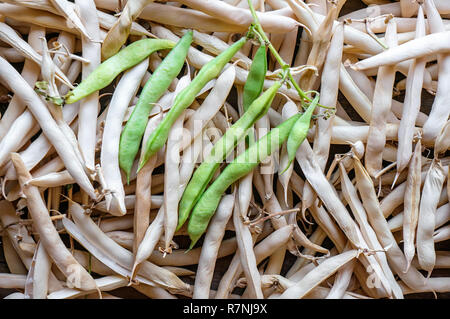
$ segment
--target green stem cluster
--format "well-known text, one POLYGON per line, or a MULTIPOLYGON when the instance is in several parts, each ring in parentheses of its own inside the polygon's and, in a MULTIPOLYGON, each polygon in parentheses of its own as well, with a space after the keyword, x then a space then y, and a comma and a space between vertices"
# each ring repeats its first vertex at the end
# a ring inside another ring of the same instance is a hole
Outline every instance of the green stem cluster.
MULTIPOLYGON (((299 95, 303 103, 305 99, 309 104, 314 100, 311 98, 303 91, 295 80, 290 71, 290 65, 284 61, 272 44, 268 38, 261 25, 255 9, 253 5, 252 0, 248 0, 248 4, 253 18, 253 23, 250 30, 257 35, 260 41, 265 43, 274 57, 277 61, 283 71, 282 76, 283 82, 288 77, 289 82, 295 89, 299 95)), ((320 107, 329 108, 318 104, 316 104, 320 107)))
POLYGON ((282 69, 290 68, 289 67, 289 66, 282 58, 277 51, 273 46, 265 33, 260 23, 255 10, 253 4, 251 0, 248 0, 249 7, 253 18, 253 27, 257 34, 260 39, 262 39, 271 52, 272 54, 280 65, 282 69))

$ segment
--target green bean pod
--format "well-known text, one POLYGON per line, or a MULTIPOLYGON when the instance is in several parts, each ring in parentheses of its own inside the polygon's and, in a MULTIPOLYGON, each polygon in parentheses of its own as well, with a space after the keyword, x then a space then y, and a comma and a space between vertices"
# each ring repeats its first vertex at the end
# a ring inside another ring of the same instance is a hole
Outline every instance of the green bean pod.
POLYGON ((298 119, 291 131, 287 140, 287 149, 289 162, 285 170, 289 167, 295 158, 298 149, 305 139, 307 135, 310 126, 311 118, 315 109, 318 104, 319 99, 319 95, 317 94, 313 101, 310 104, 307 109, 303 114, 303 116, 298 119))
POLYGON ((177 229, 180 229, 187 219, 192 209, 198 200, 222 162, 235 147, 238 142, 245 136, 249 128, 268 111, 275 96, 277 91, 281 86, 281 82, 276 82, 251 104, 248 109, 225 133, 214 145, 209 155, 195 171, 182 196, 179 206, 179 219, 177 229))
POLYGON ((263 43, 258 49, 253 59, 247 79, 244 86, 243 95, 243 108, 245 112, 252 103, 262 92, 266 73, 267 71, 267 60, 266 47, 263 43))
POLYGON ((193 32, 190 30, 179 40, 177 44, 163 60, 146 83, 140 95, 137 103, 121 134, 119 149, 119 165, 125 171, 128 182, 133 162, 139 150, 141 141, 145 131, 148 120, 148 115, 154 105, 166 91, 175 77, 179 74, 183 66, 189 49, 193 39, 193 32))
POLYGON ((163 39, 142 39, 132 43, 102 63, 85 79, 65 96, 65 100, 66 104, 70 104, 74 103, 98 90, 102 89, 109 85, 120 73, 138 64, 154 52, 160 50, 173 48, 176 44, 172 41, 163 39))
POLYGON ((188 231, 191 241, 190 250, 206 230, 210 220, 217 208, 222 196, 226 191, 228 187, 249 173, 259 165, 259 163, 268 157, 286 141, 292 128, 298 119, 301 118, 302 114, 296 114, 273 129, 251 146, 243 153, 234 159, 223 171, 219 176, 206 190, 201 196, 193 210, 188 225, 188 231))
POLYGON ((163 147, 167 140, 169 132, 173 124, 183 111, 192 104, 196 96, 208 82, 218 76, 224 67, 246 42, 248 38, 244 37, 232 45, 226 50, 210 61, 201 68, 197 75, 187 87, 180 92, 175 98, 173 105, 170 110, 155 130, 149 137, 146 145, 144 155, 140 158, 139 170, 143 167, 150 157, 163 147))

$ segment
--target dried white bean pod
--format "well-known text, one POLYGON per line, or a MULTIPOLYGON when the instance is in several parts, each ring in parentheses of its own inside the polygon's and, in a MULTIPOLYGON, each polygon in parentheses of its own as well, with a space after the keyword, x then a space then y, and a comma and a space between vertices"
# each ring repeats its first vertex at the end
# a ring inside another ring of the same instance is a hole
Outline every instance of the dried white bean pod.
POLYGON ((106 185, 109 191, 106 195, 107 211, 113 215, 120 216, 126 214, 126 209, 124 201, 124 192, 121 173, 119 165, 119 143, 122 126, 122 120, 126 110, 132 98, 136 94, 143 76, 148 67, 148 59, 144 59, 141 63, 124 73, 116 88, 108 110, 103 133, 102 146, 100 157, 100 164, 104 172, 108 172, 104 176, 106 185))
POLYGON ((417 229, 417 255, 421 268, 427 271, 429 277, 434 267, 436 257, 435 253, 433 235, 435 228, 435 216, 440 194, 445 180, 445 174, 442 165, 439 160, 434 159, 430 168, 427 173, 422 191, 417 229))
MULTIPOLYGON (((130 209, 134 209, 136 204, 136 195, 126 195, 124 198, 124 202, 126 210, 130 209)), ((151 199, 151 206, 154 208, 158 208, 162 206, 163 204, 163 195, 153 195, 151 199)), ((94 206, 94 208, 102 212, 109 212, 106 201, 101 201, 94 206)))
MULTIPOLYGON (((3 114, 0 120, 0 138, 3 138, 13 123, 20 115, 25 109, 26 105, 19 100, 17 96, 15 97, 13 96, 7 108, 3 114)), ((38 78, 40 71, 39 66, 30 59, 26 59, 22 70, 21 75, 30 85, 34 86, 34 84, 38 78)), ((36 50, 40 48, 40 37, 45 36, 45 30, 40 27, 32 26, 28 35, 28 41, 31 47, 36 50)))
POLYGON ((179 169, 180 159, 180 146, 183 136, 183 124, 185 117, 184 111, 183 114, 177 118, 169 133, 166 147, 165 162, 164 185, 164 203, 163 201, 165 215, 164 224, 164 236, 165 240, 164 251, 171 254, 172 249, 170 245, 176 230, 178 222, 178 203, 183 191, 180 187, 181 182, 179 169))
MULTIPOLYGON (((450 226, 448 225, 447 225, 436 230, 433 236, 434 242, 437 243, 443 241, 449 240, 450 238, 450 226)), ((435 262, 436 264, 436 261, 435 262)))
POLYGON ((386 252, 392 270, 398 274, 399 276, 408 286, 419 290, 425 288, 425 279, 421 273, 411 266, 406 273, 406 261, 404 256, 389 228, 381 207, 375 193, 372 180, 358 159, 354 158, 355 168, 358 188, 362 197, 364 205, 368 214, 368 219, 377 235, 381 245, 386 248, 389 247, 386 252))
POLYGON ((77 181, 81 188, 93 199, 98 198, 80 162, 73 159, 77 157, 70 143, 65 138, 47 108, 39 97, 17 72, 7 61, 0 57, 0 63, 2 70, 1 77, 10 87, 26 104, 35 117, 45 134, 55 148, 58 154, 62 159, 66 167, 71 174, 77 181))
MULTIPOLYGON (((366 148, 365 166, 371 176, 374 176, 382 167, 382 158, 383 150, 386 144, 385 131, 387 116, 392 104, 392 93, 395 77, 395 67, 379 67, 375 89, 373 96, 373 107, 371 112, 370 125, 366 148)), ((397 45, 397 36, 396 25, 394 21, 389 20, 386 35, 387 46, 392 47, 397 45)))
MULTIPOLYGON (((20 52, 27 58, 32 60, 40 66, 42 62, 42 56, 35 51, 30 45, 17 35, 17 33, 11 27, 4 23, 0 21, 0 39, 15 48, 20 52)), ((63 83, 67 85, 72 89, 74 88, 70 81, 69 81, 64 73, 57 67, 55 71, 56 73, 56 78, 60 80, 63 83)))
POLYGON ((249 291, 250 298, 263 299, 263 295, 261 287, 261 282, 260 275, 257 269, 257 262, 253 246, 253 242, 252 235, 249 228, 245 225, 244 225, 242 220, 238 202, 236 202, 234 206, 233 217, 233 222, 235 226, 237 242, 238 244, 238 252, 240 257, 241 265, 244 271, 247 280, 249 291))
MULTIPOLYGON (((120 276, 115 275, 113 276, 106 276, 95 280, 97 286, 100 291, 109 291, 114 290, 121 287, 125 287, 128 283, 127 279, 120 276)), ((72 299, 89 294, 96 291, 95 290, 87 291, 82 291, 74 289, 69 288, 65 288, 58 291, 53 292, 46 297, 49 299, 72 299)))
POLYGON ((25 287, 25 291, 24 293, 28 298, 35 299, 47 299, 48 288, 49 276, 51 272, 51 268, 52 262, 46 252, 44 247, 38 242, 32 262, 32 265, 29 270, 25 287))
MULTIPOLYGON (((125 269, 129 275, 133 262, 133 256, 131 252, 117 244, 110 238, 100 230, 96 224, 92 220, 85 212, 83 208, 75 202, 71 202, 69 207, 71 215, 75 222, 77 227, 81 230, 88 242, 96 246, 107 256, 119 264, 117 265, 125 269)), ((179 278, 169 271, 146 261, 141 264, 141 267, 139 271, 139 275, 147 279, 147 284, 149 280, 155 285, 166 288, 173 292, 190 295, 190 286, 182 282, 179 278)))
POLYGON ((96 290, 97 288, 94 280, 91 276, 74 258, 64 244, 61 239, 51 220, 44 202, 37 187, 29 185, 26 182, 32 178, 17 153, 12 153, 11 157, 16 169, 22 189, 27 199, 27 205, 32 218, 34 222, 34 227, 40 235, 40 239, 44 248, 48 254, 53 260, 59 269, 67 277, 67 284, 71 285, 82 290, 96 290))
MULTIPOLYGON (((77 0, 75 5, 79 8, 80 16, 80 21, 86 28, 89 37, 82 36, 82 43, 83 57, 90 62, 83 64, 82 80, 84 79, 101 63, 101 44, 98 42, 100 38, 100 30, 96 7, 93 0, 83 1, 77 0)), ((99 110, 99 93, 95 92, 80 102, 78 139, 80 145, 80 149, 84 158, 86 167, 91 171, 95 171, 95 157, 96 135, 96 121, 99 110)))
POLYGON ((222 199, 218 206, 217 211, 214 215, 208 228, 201 250, 200 258, 198 262, 197 273, 194 286, 193 299, 204 298, 208 298, 210 290, 214 269, 220 246, 225 231, 225 227, 233 212, 234 196, 232 195, 225 195, 222 199))
POLYGON ((407 262, 407 268, 409 267, 415 253, 415 237, 419 214, 420 191, 421 183, 421 140, 419 139, 416 145, 409 164, 407 181, 404 198, 403 227, 404 251, 407 262))
POLYGON ((280 298, 285 299, 301 299, 314 288, 330 276, 334 274, 338 269, 353 259, 358 257, 358 250, 351 250, 333 257, 330 257, 326 259, 310 272, 301 280, 286 290, 281 294, 280 298))

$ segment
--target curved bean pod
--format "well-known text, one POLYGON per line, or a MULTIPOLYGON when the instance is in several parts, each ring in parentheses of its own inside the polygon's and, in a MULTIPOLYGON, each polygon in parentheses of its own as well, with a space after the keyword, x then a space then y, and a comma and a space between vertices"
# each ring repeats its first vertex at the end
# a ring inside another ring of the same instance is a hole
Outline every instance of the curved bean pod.
POLYGON ((443 187, 445 179, 445 172, 440 160, 434 159, 427 173, 422 191, 422 194, 419 209, 419 213, 417 227, 417 237, 416 241, 418 262, 422 269, 428 272, 428 277, 430 276, 435 264, 436 257, 433 236, 435 228, 435 217, 439 199, 439 196, 443 187))
MULTIPOLYGON (((450 80, 450 54, 441 54, 437 56, 438 64, 438 77, 439 79, 435 98, 427 120, 423 126, 423 139, 427 142, 435 141, 441 130, 444 126, 449 117, 450 113, 447 102, 450 96, 450 92, 448 89, 448 84, 450 80)), ((425 1, 425 9, 429 23, 430 31, 433 33, 440 33, 446 31, 446 29, 437 9, 434 1, 425 1)))
POLYGON ((228 165, 214 182, 201 196, 193 210, 188 226, 188 233, 192 241, 190 247, 192 248, 207 228, 208 224, 218 205, 222 195, 230 185, 253 170, 263 160, 280 147, 283 142, 288 138, 289 133, 296 121, 300 118, 301 114, 297 114, 287 120, 272 130, 235 159, 233 162, 228 165))
POLYGON ((110 58, 105 61, 98 67, 74 89, 72 90, 65 96, 66 104, 71 104, 107 86, 122 72, 134 66, 142 61, 155 51, 166 49, 170 49, 174 47, 175 43, 169 40, 155 39, 142 39, 129 45, 110 58))
POLYGON ((140 158, 139 170, 143 167, 150 157, 154 155, 164 145, 167 140, 170 129, 174 122, 181 114, 194 100, 198 92, 211 80, 218 76, 224 67, 242 46, 246 43, 247 39, 245 36, 235 43, 215 58, 203 66, 197 75, 193 80, 190 85, 183 90, 176 96, 173 106, 165 117, 155 130, 150 136, 145 147, 145 154, 140 158))
POLYGON ((110 29, 103 42, 101 55, 103 60, 108 59, 120 50, 121 46, 125 43, 130 33, 133 21, 137 18, 147 4, 153 2, 153 0, 136 0, 134 1, 128 1, 123 9, 119 18, 113 25, 110 29))
POLYGON ((29 212, 33 221, 33 225, 40 237, 41 242, 46 251, 60 271, 64 274, 67 279, 66 284, 70 287, 74 287, 83 290, 93 290, 97 289, 96 283, 89 273, 80 265, 65 246, 53 224, 48 211, 37 187, 26 184, 32 177, 25 167, 23 162, 17 153, 11 153, 11 159, 16 169, 21 187, 27 199, 27 204, 29 212), (78 276, 73 276, 75 271, 78 276))
POLYGON ((179 209, 179 220, 177 230, 181 227, 187 219, 192 209, 209 183, 220 164, 235 146, 238 141, 242 139, 249 128, 262 116, 267 112, 275 95, 282 83, 276 82, 275 84, 251 104, 249 108, 236 123, 231 126, 217 143, 213 147, 209 155, 197 169, 185 190, 181 199, 179 209))
POLYGON ((140 95, 139 100, 125 126, 121 135, 119 149, 119 163, 121 168, 126 172, 127 180, 129 183, 130 172, 132 168, 134 159, 138 152, 142 137, 143 137, 147 123, 148 115, 153 106, 166 91, 175 77, 177 76, 184 64, 185 59, 192 40, 193 33, 190 30, 176 45, 161 63, 146 83, 140 95))
POLYGON ((301 299, 315 287, 327 278, 333 274, 339 269, 346 264, 355 258, 358 258, 358 250, 350 250, 335 256, 327 259, 303 277, 303 279, 298 282, 293 286, 288 288, 279 298, 286 299, 301 299))
POLYGON ((97 195, 93 187, 80 162, 72 160, 77 157, 71 145, 64 137, 62 133, 52 116, 47 107, 29 85, 12 66, 4 59, 0 57, 0 67, 2 71, 0 75, 1 80, 17 95, 22 102, 26 104, 40 126, 44 134, 53 145, 56 151, 64 163, 67 169, 81 187, 92 199, 96 199, 97 195))

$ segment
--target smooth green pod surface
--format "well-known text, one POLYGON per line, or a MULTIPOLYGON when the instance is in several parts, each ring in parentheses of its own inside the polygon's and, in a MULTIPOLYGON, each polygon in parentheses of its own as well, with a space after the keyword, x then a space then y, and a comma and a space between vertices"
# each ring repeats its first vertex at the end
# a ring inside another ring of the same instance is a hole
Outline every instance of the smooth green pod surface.
POLYGON ((307 109, 295 124, 290 133, 287 142, 287 149, 289 162, 285 170, 290 166, 294 159, 296 155, 298 149, 305 139, 307 135, 309 129, 312 116, 315 109, 318 103, 319 99, 319 94, 314 99, 310 104, 307 109))
POLYGON ((120 73, 138 64, 154 52, 160 50, 173 48, 175 44, 173 41, 161 39, 143 39, 132 43, 102 63, 85 79, 65 96, 65 100, 66 104, 71 104, 76 102, 98 90, 102 89, 109 85, 120 73))
POLYGON ((190 30, 179 40, 177 44, 163 60, 146 83, 140 95, 137 103, 121 134, 119 149, 119 165, 125 171, 128 181, 133 163, 139 149, 140 145, 148 120, 148 115, 154 105, 167 90, 175 77, 179 74, 183 66, 193 38, 193 32, 190 30))
POLYGON ((268 111, 275 96, 277 91, 281 86, 281 82, 276 82, 251 104, 247 111, 236 121, 214 145, 209 155, 196 170, 185 190, 180 201, 179 210, 179 220, 177 230, 183 225, 189 216, 189 214, 222 162, 230 152, 234 149, 236 145, 246 134, 249 128, 268 111))
POLYGON ((244 85, 243 96, 243 108, 245 112, 253 102, 261 93, 263 89, 264 84, 265 76, 267 72, 267 60, 266 47, 263 43, 258 49, 253 59, 247 79, 244 85))
POLYGON ((273 151, 277 150, 288 137, 291 130, 298 119, 301 118, 302 114, 296 114, 273 129, 266 135, 252 145, 243 153, 237 157, 228 165, 214 182, 206 190, 201 196, 193 210, 188 225, 188 231, 191 241, 191 249, 206 230, 210 220, 216 210, 222 196, 230 185, 249 173, 258 166, 260 162, 270 156, 273 151))
POLYGON ((208 82, 218 76, 224 67, 246 42, 247 38, 243 37, 232 45, 226 50, 210 61, 201 68, 197 75, 188 86, 184 89, 176 96, 172 107, 158 126, 149 137, 146 145, 144 155, 140 158, 139 170, 143 167, 150 157, 152 156, 161 149, 167 140, 169 132, 173 124, 183 111, 192 104, 196 96, 208 82))

